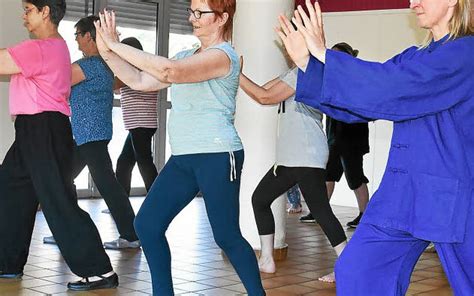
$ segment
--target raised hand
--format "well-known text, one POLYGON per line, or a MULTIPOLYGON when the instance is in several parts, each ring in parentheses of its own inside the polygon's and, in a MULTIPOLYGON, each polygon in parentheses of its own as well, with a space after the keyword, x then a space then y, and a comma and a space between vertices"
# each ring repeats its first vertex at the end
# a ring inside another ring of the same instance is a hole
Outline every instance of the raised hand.
POLYGON ((305 70, 309 59, 309 52, 307 48, 306 43, 304 38, 300 32, 295 30, 293 26, 287 18, 286 16, 280 14, 279 18, 280 28, 275 29, 278 34, 282 40, 286 50, 288 54, 293 61, 300 69, 305 70))
POLYGON ((323 23, 322 14, 319 3, 315 2, 313 7, 310 0, 306 0, 306 4, 309 14, 309 18, 308 16, 301 6, 298 6, 297 11, 295 11, 295 15, 292 20, 295 24, 299 32, 301 33, 305 40, 307 49, 309 50, 311 54, 323 63, 325 62, 326 49, 323 23))
POLYGON ((111 44, 119 42, 119 35, 116 30, 115 17, 115 11, 107 11, 105 8, 104 11, 99 13, 100 22, 95 22, 96 32, 102 39, 106 46, 110 48, 111 44))

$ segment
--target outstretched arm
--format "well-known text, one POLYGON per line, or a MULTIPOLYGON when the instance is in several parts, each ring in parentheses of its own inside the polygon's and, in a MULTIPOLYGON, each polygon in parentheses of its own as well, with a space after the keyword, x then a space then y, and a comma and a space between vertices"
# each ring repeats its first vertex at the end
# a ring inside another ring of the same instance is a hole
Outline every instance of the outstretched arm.
POLYGON ((150 74, 144 71, 141 71, 112 52, 101 52, 101 56, 105 59, 104 60, 121 82, 133 89, 143 91, 155 91, 166 88, 171 84, 160 81, 150 74))
POLYGON ((148 73, 139 70, 135 67, 112 52, 107 46, 101 36, 97 34, 96 40, 100 55, 118 78, 119 80, 133 89, 143 91, 154 91, 166 88, 171 84, 160 81, 148 73))
POLYGON ((302 100, 313 106, 321 105, 336 110, 344 110, 364 118, 379 119, 398 121, 414 119, 445 111, 471 98, 474 88, 472 82, 474 63, 472 57, 474 45, 474 38, 460 38, 442 44, 432 52, 413 47, 385 63, 367 62, 338 51, 328 50, 326 54, 326 61, 324 65, 315 58, 311 58, 305 73, 300 72, 298 77, 297 94, 297 99, 302 100))
POLYGON ((139 69, 148 73, 157 79, 165 83, 190 83, 204 81, 225 76, 229 73, 231 62, 227 55, 222 51, 218 49, 212 49, 206 50, 187 58, 179 60, 171 60, 167 58, 147 53, 121 43, 116 39, 115 16, 114 12, 103 11, 105 13, 100 13, 101 23, 96 22, 96 28, 108 48, 118 56, 139 69))
POLYGON ((285 100, 295 94, 295 90, 293 89, 279 78, 276 78, 268 82, 264 86, 260 86, 255 83, 242 73, 240 75, 240 86, 244 92, 248 95, 254 100, 263 105, 277 104, 285 100))

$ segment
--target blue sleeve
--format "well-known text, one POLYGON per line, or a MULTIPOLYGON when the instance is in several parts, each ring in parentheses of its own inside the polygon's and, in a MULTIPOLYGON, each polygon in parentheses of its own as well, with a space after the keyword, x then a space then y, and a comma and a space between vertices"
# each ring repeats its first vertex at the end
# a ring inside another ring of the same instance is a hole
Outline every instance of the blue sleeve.
POLYGON ((90 81, 98 88, 104 88, 104 86, 109 86, 110 82, 114 80, 114 74, 102 59, 98 57, 92 57, 90 58, 85 58, 81 59, 76 62, 80 67, 83 72, 86 81, 90 81))
POLYGON ((324 68, 324 64, 320 63, 315 57, 311 57, 305 73, 299 69, 297 80, 296 95, 295 100, 317 109, 335 119, 349 123, 358 123, 370 121, 372 120, 369 118, 364 118, 363 116, 356 114, 350 110, 335 107, 331 107, 321 104, 324 68))
MULTIPOLYGON (((448 109, 472 97, 474 90, 473 76, 474 72, 474 37, 465 37, 445 43, 432 51, 428 49, 410 50, 399 56, 385 63, 366 62, 352 57, 344 53, 328 50, 326 56, 326 63, 323 68, 323 74, 313 79, 306 79, 301 86, 308 88, 308 84, 313 83, 320 86, 319 103, 331 110, 349 110, 360 117, 398 121, 409 120, 437 113, 448 109)), ((308 65, 313 72, 315 67, 314 62, 308 65)))
POLYGON ((97 74, 98 73, 97 68, 97 60, 92 58, 83 58, 75 62, 79 65, 79 66, 84 74, 85 80, 92 80, 97 74))

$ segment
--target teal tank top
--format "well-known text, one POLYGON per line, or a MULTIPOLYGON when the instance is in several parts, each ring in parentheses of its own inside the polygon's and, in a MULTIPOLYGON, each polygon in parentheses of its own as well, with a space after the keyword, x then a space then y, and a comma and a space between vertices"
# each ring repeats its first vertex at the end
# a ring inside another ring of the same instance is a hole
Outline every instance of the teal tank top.
MULTIPOLYGON (((225 42, 206 49, 218 49, 224 51, 231 61, 229 73, 225 76, 197 83, 176 83, 171 85, 171 100, 172 106, 168 121, 168 132, 172 155, 204 153, 233 152, 242 149, 242 144, 234 125, 236 96, 239 85, 240 64, 239 57, 229 43, 225 42)), ((183 51, 177 54, 175 59, 182 59, 193 55, 198 49, 194 49, 183 51)))

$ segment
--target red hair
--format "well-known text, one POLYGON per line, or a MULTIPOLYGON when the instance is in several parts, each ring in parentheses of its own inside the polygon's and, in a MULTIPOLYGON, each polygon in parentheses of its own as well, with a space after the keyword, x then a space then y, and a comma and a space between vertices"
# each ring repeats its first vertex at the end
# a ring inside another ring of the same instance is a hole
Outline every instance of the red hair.
POLYGON ((222 17, 223 13, 227 13, 228 17, 227 21, 223 27, 222 36, 226 41, 230 41, 232 36, 233 26, 233 20, 236 9, 236 0, 210 0, 204 1, 202 2, 206 2, 211 10, 216 11, 216 15, 219 17, 222 17))

